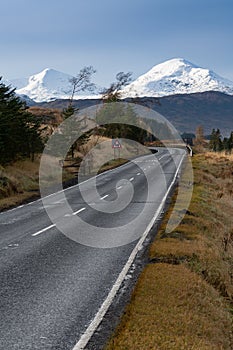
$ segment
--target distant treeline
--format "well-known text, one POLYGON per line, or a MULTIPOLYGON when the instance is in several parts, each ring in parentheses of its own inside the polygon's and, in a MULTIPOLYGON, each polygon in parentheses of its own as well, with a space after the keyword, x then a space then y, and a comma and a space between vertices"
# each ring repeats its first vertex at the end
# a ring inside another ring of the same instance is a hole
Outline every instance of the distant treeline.
POLYGON ((196 132, 195 134, 191 133, 183 133, 181 136, 185 142, 192 146, 195 145, 215 152, 219 152, 224 151, 227 153, 231 153, 231 152, 233 148, 233 131, 231 131, 229 137, 222 137, 220 129, 212 129, 212 131, 210 135, 204 135, 203 127, 201 125, 196 128, 196 132))
MULTIPOLYGON (((5 85, 0 76, 0 164, 6 164, 20 158, 25 157, 29 158, 33 160, 36 153, 42 153, 46 138, 41 136, 41 124, 45 122, 44 118, 40 118, 37 114, 30 113, 26 105, 15 93, 15 89, 5 85)), ((166 140, 173 139, 173 132, 169 125, 165 121, 157 120, 146 121, 142 118, 138 117, 131 105, 124 106, 120 104, 108 103, 118 101, 120 96, 117 89, 122 83, 114 83, 107 91, 107 94, 103 95, 103 100, 105 107, 97 113, 96 118, 97 126, 92 130, 86 133, 72 145, 68 155, 74 158, 74 151, 79 149, 83 144, 87 143, 91 136, 103 136, 111 138, 121 138, 132 139, 143 144, 160 140, 166 140)), ((225 150, 230 153, 233 147, 233 132, 231 132, 229 137, 222 137, 219 129, 212 129, 208 144, 203 133, 203 128, 199 126, 195 135, 191 134, 183 134, 182 136, 186 142, 194 140, 197 144, 205 146, 211 150, 217 152, 225 150)), ((67 118, 73 114, 78 112, 78 109, 73 107, 73 100, 71 99, 68 108, 63 110, 59 115, 60 121, 67 118)), ((66 132, 57 135, 58 146, 66 141, 66 132)), ((77 125, 72 125, 72 130, 67 131, 74 132, 76 128, 80 128, 80 122, 77 121, 77 125)), ((123 79, 126 75, 123 74, 119 79, 123 79)), ((85 83, 87 79, 86 76, 83 77, 85 83)), ((67 138, 71 138, 69 132, 67 138)), ((59 146, 57 152, 59 157, 59 146)))
POLYGON ((210 136, 209 145, 209 149, 215 152, 225 151, 227 153, 231 153, 231 152, 233 148, 233 132, 232 130, 229 137, 225 137, 223 138, 219 129, 213 129, 211 134, 210 136))

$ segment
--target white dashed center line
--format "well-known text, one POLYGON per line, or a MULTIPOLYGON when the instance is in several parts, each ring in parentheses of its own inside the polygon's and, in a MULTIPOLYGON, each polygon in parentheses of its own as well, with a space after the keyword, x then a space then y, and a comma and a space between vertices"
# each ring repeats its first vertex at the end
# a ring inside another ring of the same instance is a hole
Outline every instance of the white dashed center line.
POLYGON ((140 173, 135 174, 138 176, 140 176, 140 173))
POLYGON ((117 189, 120 189, 124 186, 118 186, 117 189))
POLYGON ((80 209, 72 214, 73 215, 75 215, 85 210, 87 208, 84 207, 80 209))
POLYGON ((108 194, 104 196, 99 199, 102 200, 108 197, 109 195, 108 194))
POLYGON ((55 224, 51 225, 31 235, 35 237, 36 236, 52 228, 56 226, 55 224))
POLYGON ((132 182, 134 179, 134 177, 133 177, 128 180, 132 182))

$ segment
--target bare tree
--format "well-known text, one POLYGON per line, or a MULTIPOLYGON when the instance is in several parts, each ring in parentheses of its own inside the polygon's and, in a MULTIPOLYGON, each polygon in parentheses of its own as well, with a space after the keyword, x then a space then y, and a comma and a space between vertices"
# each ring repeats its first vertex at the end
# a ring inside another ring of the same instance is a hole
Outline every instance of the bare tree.
POLYGON ((205 144, 204 134, 203 127, 204 126, 201 125, 197 126, 196 131, 195 145, 203 146, 203 144, 205 144))
MULTIPOLYGON (((73 115, 76 110, 77 113, 78 109, 78 108, 75 109, 73 105, 73 101, 75 96, 78 92, 85 91, 93 91, 95 87, 95 84, 91 82, 92 75, 97 71, 91 66, 85 66, 85 67, 81 69, 77 75, 69 79, 69 83, 71 84, 71 88, 69 92, 70 96, 67 108, 63 109, 63 115, 64 119, 66 119, 73 115)), ((84 143, 88 140, 89 136, 85 135, 71 145, 71 157, 74 158, 74 152, 80 145, 84 143)), ((73 127, 69 122, 66 126, 66 133, 69 135, 70 139, 73 132, 74 132, 73 127)), ((76 131, 78 126, 81 128, 81 122, 83 121, 77 120, 76 121, 76 131)))
POLYGON ((120 99, 122 95, 122 91, 121 91, 123 87, 128 85, 131 82, 132 78, 132 73, 130 72, 125 73, 123 72, 119 72, 116 76, 116 82, 113 82, 110 86, 110 87, 103 90, 102 93, 102 97, 104 101, 110 102, 114 102, 120 99))
POLYGON ((68 109, 72 106, 75 94, 82 91, 88 91, 92 92, 95 88, 95 84, 91 82, 91 79, 93 75, 97 71, 92 67, 94 66, 85 66, 85 67, 81 69, 77 75, 69 79, 69 83, 71 84, 70 95, 68 109))

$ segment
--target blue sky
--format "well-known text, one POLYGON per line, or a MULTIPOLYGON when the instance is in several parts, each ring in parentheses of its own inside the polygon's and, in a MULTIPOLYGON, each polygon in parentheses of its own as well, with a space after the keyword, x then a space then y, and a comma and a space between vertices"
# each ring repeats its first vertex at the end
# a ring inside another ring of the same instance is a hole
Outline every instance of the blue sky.
POLYGON ((198 65, 212 69, 217 73, 233 81, 233 0, 227 0, 95 0, 40 0, 36 1, 28 0, 0 0, 0 29, 1 67, 0 74, 9 79, 27 76, 38 72, 45 68, 50 67, 74 75, 85 65, 93 65, 97 71, 95 82, 101 85, 107 86, 119 71, 132 71, 134 78, 148 71, 151 67, 168 59, 176 57, 182 57, 198 65))

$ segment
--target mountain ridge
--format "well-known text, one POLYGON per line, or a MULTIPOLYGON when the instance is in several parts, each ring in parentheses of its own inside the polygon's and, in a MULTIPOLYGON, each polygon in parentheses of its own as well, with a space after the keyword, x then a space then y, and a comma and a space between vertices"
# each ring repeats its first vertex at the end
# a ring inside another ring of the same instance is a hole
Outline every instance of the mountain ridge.
MULTIPOLYGON (((180 133, 187 132, 195 133, 197 126, 202 125, 206 134, 210 134, 213 128, 219 128, 224 136, 229 136, 229 134, 233 129, 233 96, 221 92, 210 91, 206 92, 189 94, 180 94, 160 97, 158 102, 158 98, 154 97, 127 98, 122 101, 140 104, 146 107, 153 109, 164 116, 166 118, 173 124, 180 133)), ((90 107, 101 103, 101 99, 80 99, 78 100, 74 100, 74 107, 80 109, 90 107)), ((45 108, 53 108, 62 110, 67 106, 68 100, 61 100, 39 103, 36 105, 45 108)))
POLYGON ((207 91, 218 91, 233 95, 233 82, 220 76, 209 69, 200 67, 182 58, 175 58, 161 63, 153 67, 147 72, 139 77, 124 89, 124 96, 135 97, 160 97, 178 94, 206 92, 207 91))
MULTIPOLYGON (((122 98, 133 97, 160 97, 181 94, 189 94, 210 91, 217 91, 233 95, 233 82, 220 76, 209 69, 200 67, 190 62, 183 58, 173 58, 154 66, 147 72, 136 79, 122 90, 122 98)), ((17 79, 12 79, 12 86, 16 87, 16 94, 27 96, 31 99, 37 102, 49 101, 57 99, 64 99, 69 98, 69 92, 71 89, 71 85, 69 81, 72 77, 71 75, 58 71, 52 68, 47 68, 27 78, 17 79)), ((75 99, 84 98, 99 98, 101 97, 96 90, 94 93, 90 94, 83 92, 76 95, 75 99)))

